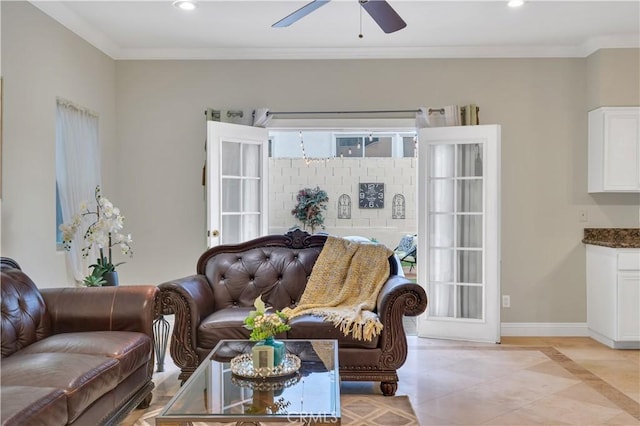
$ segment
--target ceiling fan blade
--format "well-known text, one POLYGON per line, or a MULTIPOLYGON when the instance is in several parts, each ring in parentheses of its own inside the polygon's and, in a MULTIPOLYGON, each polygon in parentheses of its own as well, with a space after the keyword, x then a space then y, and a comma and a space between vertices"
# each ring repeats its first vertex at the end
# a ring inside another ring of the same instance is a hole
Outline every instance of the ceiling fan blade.
POLYGON ((287 16, 281 20, 273 24, 272 27, 287 27, 294 23, 300 19, 324 5, 331 0, 314 0, 287 16))
POLYGON ((405 28, 407 24, 389 4, 386 0, 359 0, 361 5, 381 28, 386 33, 391 33, 399 30, 405 28))

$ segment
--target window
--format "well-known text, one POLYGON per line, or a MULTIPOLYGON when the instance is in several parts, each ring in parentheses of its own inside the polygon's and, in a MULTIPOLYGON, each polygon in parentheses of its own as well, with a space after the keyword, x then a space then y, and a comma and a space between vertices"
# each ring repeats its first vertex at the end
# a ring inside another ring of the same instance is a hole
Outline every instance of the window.
POLYGON ((403 144, 403 157, 415 157, 417 152, 417 145, 416 147, 417 142, 417 138, 414 136, 403 136, 402 140, 403 144))
POLYGON ((393 156, 393 136, 375 136, 372 134, 365 136, 336 136, 336 157, 365 157, 376 158, 384 157, 388 158, 393 156))
POLYGON ((362 137, 336 137, 336 157, 362 157, 363 155, 362 145, 363 139, 362 137))
POLYGON ((392 138, 388 136, 384 137, 374 137, 370 136, 365 138, 364 144, 365 148, 365 157, 392 157, 392 138))
POLYGON ((270 142, 270 157, 277 158, 297 158, 326 159, 334 157, 341 158, 392 158, 415 157, 415 132, 404 130, 383 130, 371 131, 359 130, 345 131, 326 129, 328 130, 295 130, 269 129, 270 142))

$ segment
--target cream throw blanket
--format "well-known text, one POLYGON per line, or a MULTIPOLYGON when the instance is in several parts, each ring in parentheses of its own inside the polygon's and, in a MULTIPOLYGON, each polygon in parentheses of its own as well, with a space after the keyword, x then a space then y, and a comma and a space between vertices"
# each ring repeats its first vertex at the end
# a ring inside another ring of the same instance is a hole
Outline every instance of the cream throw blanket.
POLYGON ((330 321, 343 332, 345 336, 351 334, 354 339, 369 341, 381 332, 383 325, 372 311, 376 304, 378 293, 388 278, 390 272, 388 258, 394 253, 382 244, 362 244, 339 238, 329 236, 314 266, 308 282, 299 302, 295 308, 286 308, 281 311, 290 318, 306 314, 318 316, 330 321))

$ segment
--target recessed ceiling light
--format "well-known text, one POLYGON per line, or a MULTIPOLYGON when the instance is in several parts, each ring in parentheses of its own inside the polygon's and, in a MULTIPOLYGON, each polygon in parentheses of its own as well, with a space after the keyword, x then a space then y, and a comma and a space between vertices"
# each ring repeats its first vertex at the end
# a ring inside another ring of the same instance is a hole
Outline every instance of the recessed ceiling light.
POLYGON ((511 7, 519 7, 523 5, 524 4, 524 0, 509 0, 508 2, 508 6, 511 7))
POLYGON ((173 6, 182 10, 194 10, 196 6, 195 1, 191 0, 176 0, 173 2, 173 6))

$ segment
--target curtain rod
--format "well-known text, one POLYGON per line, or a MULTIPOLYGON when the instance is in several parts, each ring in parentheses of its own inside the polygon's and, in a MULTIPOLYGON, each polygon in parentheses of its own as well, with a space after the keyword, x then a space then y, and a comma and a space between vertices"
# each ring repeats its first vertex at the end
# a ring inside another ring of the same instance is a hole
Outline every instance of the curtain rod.
POLYGON ((287 115, 310 114, 367 114, 390 113, 416 113, 421 111, 418 109, 414 109, 410 110, 373 110, 351 111, 268 111, 266 115, 287 115))
MULTIPOLYGON (((406 110, 367 110, 345 111, 267 111, 267 116, 274 115, 293 115, 316 114, 368 114, 391 113, 418 113, 422 111, 419 109, 408 109, 406 110)), ((436 113, 445 114, 445 108, 428 108, 428 114, 436 113)), ((459 108, 462 112, 466 110, 466 105, 459 108)), ((477 106, 475 110, 480 110, 477 106)))

